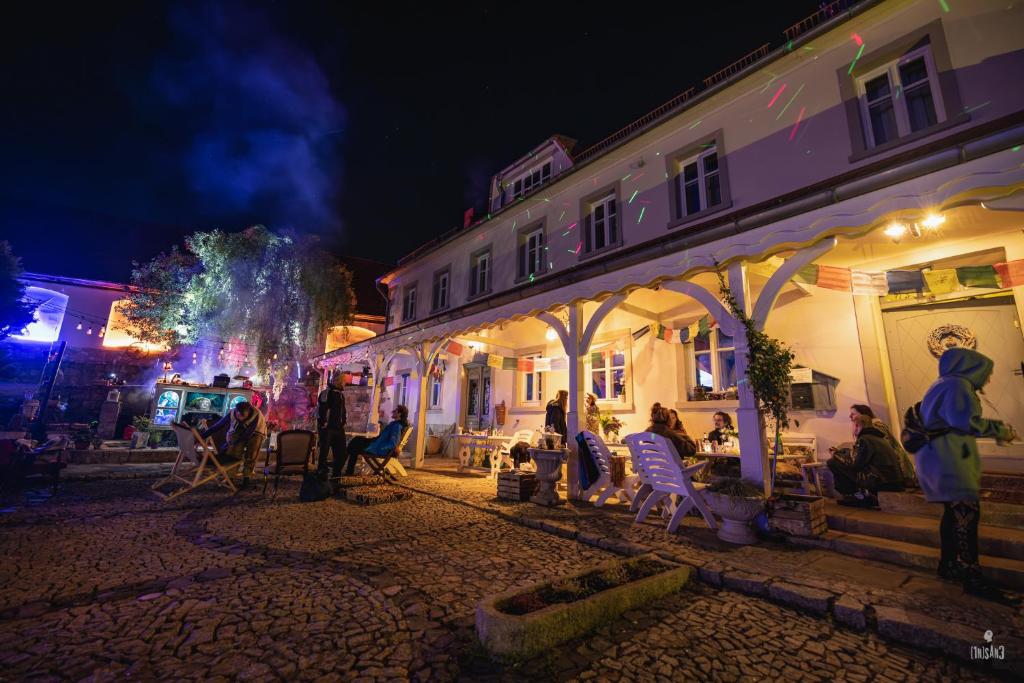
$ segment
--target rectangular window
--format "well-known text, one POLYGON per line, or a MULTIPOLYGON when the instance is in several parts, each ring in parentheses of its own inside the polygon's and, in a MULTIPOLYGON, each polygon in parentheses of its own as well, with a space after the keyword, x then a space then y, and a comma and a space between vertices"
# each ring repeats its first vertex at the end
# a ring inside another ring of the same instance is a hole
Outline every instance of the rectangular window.
POLYGON ((490 259, 491 255, 489 250, 473 255, 471 262, 469 296, 474 297, 488 292, 490 288, 490 259))
POLYGON ((590 391, 595 395, 598 401, 615 402, 623 403, 627 401, 626 386, 629 357, 627 345, 622 341, 595 345, 591 351, 588 363, 588 370, 590 391))
MULTIPOLYGON (((540 405, 543 400, 543 383, 544 373, 535 371, 531 372, 520 372, 520 403, 524 405, 540 405)), ((520 358, 534 359, 541 358, 542 354, 538 353, 522 356, 520 358)))
POLYGON ((396 395, 397 405, 408 406, 408 390, 410 382, 410 373, 406 372, 399 376, 398 388, 396 395))
POLYGON ((399 288, 396 286, 390 286, 388 292, 388 322, 387 320, 389 330, 394 328, 397 324, 399 312, 399 288))
POLYGON ((675 200, 677 219, 692 215, 721 204, 722 196, 717 147, 712 145, 697 155, 679 162, 675 179, 675 200))
POLYGON ((435 274, 432 295, 432 311, 439 311, 448 308, 450 297, 450 269, 447 268, 435 274))
POLYGON ((511 185, 511 200, 517 199, 532 191, 541 185, 549 181, 551 177, 551 162, 547 162, 542 165, 531 169, 519 176, 511 185))
POLYGON ((735 389, 737 385, 734 338, 715 328, 708 335, 698 336, 690 345, 692 352, 694 373, 690 389, 691 399, 695 389, 699 388, 705 392, 721 392, 735 389))
POLYGON ((613 192, 590 204, 590 208, 584 219, 584 253, 596 252, 611 246, 617 245, 619 240, 619 232, 616 194, 613 192))
POLYGON ((429 395, 429 409, 440 409, 441 407, 442 379, 433 375, 430 380, 429 395))
POLYGON ((945 119, 936 70, 929 45, 925 46, 866 74, 857 79, 857 87, 866 142, 868 147, 875 147, 928 128, 945 119))
POLYGON ((545 243, 543 227, 518 235, 517 264, 517 279, 523 279, 545 273, 545 243))
POLYGON ((416 285, 410 285, 405 288, 403 302, 403 322, 407 322, 415 320, 417 312, 417 289, 416 285))

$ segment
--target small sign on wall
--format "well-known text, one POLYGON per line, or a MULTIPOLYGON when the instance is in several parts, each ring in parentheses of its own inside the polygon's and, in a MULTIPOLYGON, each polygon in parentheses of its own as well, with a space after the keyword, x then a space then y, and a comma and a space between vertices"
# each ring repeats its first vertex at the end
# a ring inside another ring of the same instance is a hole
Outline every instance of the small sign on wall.
POLYGON ((791 383, 810 383, 813 381, 812 372, 813 372, 811 368, 801 367, 795 367, 791 369, 791 383))

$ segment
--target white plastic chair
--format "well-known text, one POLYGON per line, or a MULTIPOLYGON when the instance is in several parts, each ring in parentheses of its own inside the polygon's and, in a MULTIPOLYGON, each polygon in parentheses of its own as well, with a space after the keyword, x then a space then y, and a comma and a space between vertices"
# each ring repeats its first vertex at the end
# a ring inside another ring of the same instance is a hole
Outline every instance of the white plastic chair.
POLYGON ((713 530, 717 528, 716 520, 707 505, 702 494, 705 485, 693 481, 692 477, 705 466, 704 462, 687 467, 683 467, 674 447, 666 438, 656 434, 646 432, 627 436, 624 440, 639 466, 640 481, 650 486, 651 492, 641 504, 635 522, 642 522, 657 503, 664 501, 671 512, 671 517, 666 531, 675 532, 687 512, 695 507, 699 510, 709 528, 713 530), (679 496, 675 502, 672 496, 679 496))
POLYGON ((617 496, 624 501, 632 499, 632 489, 629 485, 638 478, 634 475, 624 480, 624 486, 616 486, 612 483, 610 459, 613 455, 603 440, 598 435, 584 429, 581 433, 588 448, 593 456, 600 473, 598 479, 586 490, 582 494, 582 499, 587 502, 595 495, 599 495, 594 507, 600 507, 613 496, 617 496))
POLYGON ((208 483, 212 482, 236 493, 237 488, 231 479, 231 471, 242 466, 241 461, 224 466, 219 461, 212 438, 203 438, 195 428, 176 423, 172 425, 178 440, 179 452, 169 475, 152 485, 151 490, 166 502, 208 483), (183 486, 169 494, 158 490, 163 486, 171 483, 183 486))

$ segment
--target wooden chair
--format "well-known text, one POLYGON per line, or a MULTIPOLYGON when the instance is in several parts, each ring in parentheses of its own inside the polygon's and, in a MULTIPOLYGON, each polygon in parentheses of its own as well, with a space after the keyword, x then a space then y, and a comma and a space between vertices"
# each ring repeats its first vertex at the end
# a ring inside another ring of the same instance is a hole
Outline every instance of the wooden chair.
POLYGON ((693 481, 693 476, 705 466, 704 462, 684 468, 672 444, 662 436, 651 433, 640 433, 627 436, 624 440, 640 467, 640 482, 650 485, 651 492, 641 504, 635 522, 642 522, 657 503, 664 501, 672 514, 666 530, 674 533, 684 517, 691 508, 697 507, 710 529, 716 529, 718 524, 703 498, 704 485, 693 481), (672 500, 675 495, 679 500, 672 500))
POLYGON ((295 429, 279 432, 277 439, 277 450, 276 461, 272 469, 269 465, 270 451, 268 438, 267 454, 264 467, 264 485, 262 493, 265 494, 270 477, 274 477, 274 487, 272 498, 276 498, 280 477, 287 474, 306 474, 316 446, 316 434, 308 430, 295 429))
POLYGON ((216 448, 211 438, 203 438, 193 427, 177 423, 172 425, 178 441, 179 451, 169 476, 156 482, 150 489, 166 502, 210 482, 228 489, 233 493, 238 491, 231 479, 232 472, 242 466, 241 460, 224 466, 217 457, 216 448), (168 484, 176 484, 182 487, 170 493, 164 493, 158 489, 168 484))
POLYGON ((378 476, 384 481, 396 481, 396 473, 406 477, 406 472, 397 459, 405 447, 414 428, 410 426, 404 429, 397 445, 394 450, 383 456, 379 456, 365 452, 360 454, 364 461, 369 467, 374 475, 378 476))
POLYGON ((632 497, 624 482, 624 486, 617 486, 613 484, 611 474, 611 463, 610 459, 613 455, 603 440, 594 433, 585 430, 581 432, 589 450, 593 456, 600 473, 598 478, 582 495, 583 501, 588 501, 595 495, 599 495, 594 507, 600 507, 610 498, 617 495, 622 500, 628 500, 632 497))
POLYGON ((533 430, 525 429, 516 432, 505 442, 500 445, 497 449, 492 449, 490 454, 491 468, 491 478, 497 479, 498 474, 502 466, 507 466, 511 471, 515 466, 511 453, 511 448, 520 441, 531 443, 531 439, 533 435, 533 430))

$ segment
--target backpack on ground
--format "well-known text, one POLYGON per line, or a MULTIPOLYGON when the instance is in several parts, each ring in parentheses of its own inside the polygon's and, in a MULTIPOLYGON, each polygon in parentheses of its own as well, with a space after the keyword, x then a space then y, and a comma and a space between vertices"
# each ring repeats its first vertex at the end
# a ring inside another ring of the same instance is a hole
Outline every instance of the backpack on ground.
POLYGON ((316 502, 325 500, 331 495, 331 488, 329 482, 322 480, 317 473, 308 472, 303 475, 303 479, 300 490, 299 495, 300 502, 316 502))

